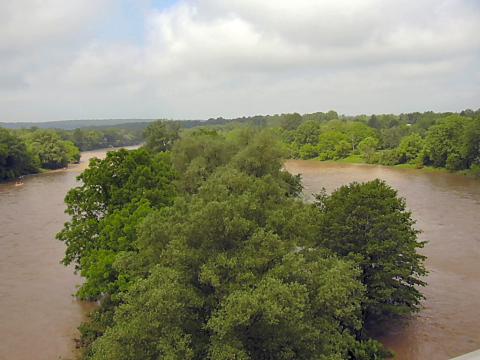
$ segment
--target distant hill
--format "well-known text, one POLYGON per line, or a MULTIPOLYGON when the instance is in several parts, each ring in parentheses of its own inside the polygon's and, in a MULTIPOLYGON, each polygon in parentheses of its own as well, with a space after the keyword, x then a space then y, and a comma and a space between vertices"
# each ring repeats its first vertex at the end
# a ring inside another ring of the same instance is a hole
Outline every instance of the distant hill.
POLYGON ((119 125, 123 125, 119 127, 136 127, 132 124, 138 124, 143 128, 147 123, 157 120, 155 119, 103 119, 99 120, 67 120, 59 121, 37 122, 0 122, 0 127, 15 129, 36 127, 41 128, 47 128, 69 130, 80 128, 107 127, 116 127, 119 125))

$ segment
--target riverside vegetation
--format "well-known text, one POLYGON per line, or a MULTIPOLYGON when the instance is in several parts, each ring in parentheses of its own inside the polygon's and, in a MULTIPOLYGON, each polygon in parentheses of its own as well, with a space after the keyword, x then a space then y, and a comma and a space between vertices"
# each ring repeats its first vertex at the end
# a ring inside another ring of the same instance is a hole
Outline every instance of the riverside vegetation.
MULTIPOLYGON (((431 112, 419 113, 348 116, 338 115, 335 111, 313 113, 301 115, 297 113, 234 119, 229 121, 235 124, 246 124, 257 127, 270 127, 274 129, 288 149, 290 157, 300 159, 332 160, 346 162, 363 162, 373 164, 420 168, 424 166, 445 169, 452 171, 465 171, 480 177, 480 109, 475 111, 467 109, 459 113, 437 113, 431 112)), ((218 123, 229 123, 220 119, 218 123)))
MULTIPOLYGON (((279 137, 287 150, 284 156, 300 159, 332 160, 346 162, 363 162, 383 165, 421 168, 425 166, 456 171, 464 171, 480 177, 480 110, 467 110, 457 113, 437 113, 431 112, 394 115, 390 114, 349 116, 339 115, 334 111, 313 113, 301 115, 297 113, 224 119, 168 121, 170 129, 202 127, 215 128, 225 131, 237 127, 271 128, 279 137)), ((70 162, 78 161, 79 156, 77 148, 81 151, 110 147, 134 145, 141 143, 145 136, 144 131, 155 131, 155 127, 148 127, 149 122, 132 122, 111 127, 81 128, 73 130, 43 130, 35 128, 19 130, 9 130, 0 128, 0 181, 14 178, 29 173, 37 172, 42 168, 50 169, 63 167, 70 162)))
POLYGON ((85 280, 77 295, 83 299, 98 300, 100 305, 80 328, 84 359, 384 359, 390 352, 369 336, 369 325, 381 326, 383 320, 394 321, 417 311, 421 307, 423 278, 425 274, 424 259, 417 251, 423 246, 404 200, 398 197, 396 191, 380 180, 343 186, 331 194, 319 193, 313 203, 303 202, 301 179, 284 171, 282 165, 288 151, 276 130, 245 127, 231 130, 206 128, 179 131, 169 123, 157 122, 146 131, 146 145, 138 150, 109 152, 104 160, 94 159, 79 177, 81 184, 69 191, 66 200, 70 220, 57 237, 67 245, 64 265, 73 264, 85 280))
POLYGON ((141 143, 143 136, 143 129, 135 129, 131 130, 125 129, 76 129, 72 131, 34 128, 17 130, 4 129, 0 127, 0 181, 9 180, 28 174, 36 173, 44 169, 49 170, 62 168, 71 163, 80 161, 80 151, 109 147, 126 146, 141 143))

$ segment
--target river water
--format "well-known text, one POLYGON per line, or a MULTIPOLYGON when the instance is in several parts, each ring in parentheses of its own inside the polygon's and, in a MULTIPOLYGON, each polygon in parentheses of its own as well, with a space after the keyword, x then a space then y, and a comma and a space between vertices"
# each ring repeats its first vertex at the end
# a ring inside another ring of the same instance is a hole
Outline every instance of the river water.
POLYGON ((429 285, 422 290, 426 297, 423 310, 416 316, 402 325, 392 324, 390 328, 377 335, 383 343, 396 352, 396 359, 406 360, 415 359, 448 359, 480 348, 480 181, 457 175, 445 173, 428 173, 416 170, 399 169, 376 166, 326 163, 314 161, 287 161, 286 169, 295 174, 302 174, 306 196, 310 198, 312 193, 318 192, 324 187, 328 192, 353 181, 368 181, 379 177, 396 189, 402 197, 406 198, 407 204, 417 222, 416 227, 423 231, 420 238, 429 242, 422 251, 428 258, 425 264, 430 272, 426 279, 429 285))
POLYGON ((66 267, 60 264, 65 250, 64 244, 55 239, 55 234, 63 227, 63 223, 68 219, 64 212, 65 206, 63 200, 68 190, 78 184, 76 178, 85 167, 91 157, 105 157, 106 150, 83 152, 80 164, 74 165, 67 169, 26 177, 23 185, 17 186, 13 183, 0 184, 0 360, 32 360, 73 359, 75 354, 75 344, 73 339, 78 337, 77 328, 84 318, 91 305, 76 300, 72 295, 80 281, 79 276, 73 274, 73 267, 66 267))
MULTIPOLYGON (((398 190, 401 196, 405 197, 422 232, 421 239, 429 241, 422 252, 428 256, 427 265, 430 273, 426 280, 430 284, 423 290, 427 298, 421 313, 401 326, 393 323, 391 329, 379 335, 380 340, 397 352, 397 359, 447 359, 480 348, 480 182, 460 176, 441 173, 432 174, 419 171, 370 166, 323 163, 312 161, 288 161, 285 166, 290 172, 302 174, 307 197, 324 187, 329 191, 353 181, 364 181, 381 178, 398 190)), ((0 359, 17 360, 72 359, 75 353, 74 338, 79 336, 76 329, 91 306, 76 300, 72 295, 80 281, 71 268, 59 264, 64 252, 64 245, 53 238, 67 220, 63 200, 67 190, 77 184, 75 177, 85 168, 88 157, 104 157, 105 151, 82 153, 82 162, 68 169, 27 177, 21 187, 14 184, 0 184, 0 359)))

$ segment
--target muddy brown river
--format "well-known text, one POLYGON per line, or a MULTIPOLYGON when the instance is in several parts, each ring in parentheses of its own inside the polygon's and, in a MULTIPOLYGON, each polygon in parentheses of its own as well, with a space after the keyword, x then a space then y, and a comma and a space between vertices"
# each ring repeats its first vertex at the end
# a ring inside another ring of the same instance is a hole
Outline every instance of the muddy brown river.
MULTIPOLYGON (((379 335, 380 340, 397 353, 397 359, 447 359, 480 348, 480 181, 454 175, 369 166, 332 164, 309 161, 288 161, 286 166, 289 171, 302 174, 307 195, 317 192, 323 187, 329 191, 352 181, 366 181, 381 177, 407 199, 408 205, 417 221, 417 227, 423 231, 421 238, 429 242, 422 251, 428 256, 427 265, 430 272, 424 292, 427 297, 422 311, 403 325, 392 324, 391 329, 379 335)), ((67 219, 63 199, 68 189, 76 185, 75 177, 85 168, 86 159, 92 156, 104 157, 105 151, 82 153, 82 163, 65 170, 27 177, 21 187, 12 183, 0 185, 0 359, 18 360, 73 359, 75 354, 74 338, 78 336, 76 328, 84 318, 89 306, 76 300, 72 295, 80 281, 71 269, 59 264, 64 252, 64 245, 53 238, 67 219)))
POLYGON ((91 305, 76 300, 72 295, 81 279, 73 273, 73 268, 60 265, 65 249, 62 242, 55 240, 55 234, 60 230, 67 219, 63 200, 68 190, 76 185, 76 177, 86 166, 90 157, 105 157, 106 150, 82 153, 82 162, 67 169, 26 177, 22 186, 16 186, 14 182, 0 184, 0 360, 32 360, 73 359, 75 355, 75 344, 73 339, 78 337, 77 327, 84 319, 91 305))
POLYGON ((426 265, 430 273, 426 279, 428 286, 422 290, 426 297, 423 310, 415 317, 406 322, 403 326, 392 324, 390 329, 379 335, 379 339, 397 354, 397 359, 405 360, 416 359, 448 359, 480 348, 480 181, 457 175, 445 173, 428 173, 416 170, 398 169, 377 166, 323 163, 314 161, 288 161, 286 167, 289 172, 302 174, 307 197, 324 187, 329 192, 342 185, 355 181, 368 181, 379 177, 398 190, 401 196, 406 198, 407 204, 417 222, 416 226, 423 231, 420 239, 428 241, 422 252, 428 257, 426 265))

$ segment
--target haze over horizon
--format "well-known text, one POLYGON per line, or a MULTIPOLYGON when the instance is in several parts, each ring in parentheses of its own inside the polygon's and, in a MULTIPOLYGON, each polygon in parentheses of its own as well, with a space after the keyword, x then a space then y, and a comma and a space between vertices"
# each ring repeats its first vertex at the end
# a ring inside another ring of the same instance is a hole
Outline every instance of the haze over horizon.
POLYGON ((300 0, 294 2, 285 0, 185 0, 181 1, 87 0, 18 0, 0 2, 0 67, 0 122, 49 121, 72 119, 154 118, 197 119, 291 112, 309 112, 334 110, 346 114, 396 113, 416 111, 457 111, 480 106, 480 2, 473 0, 396 0, 387 2, 379 0, 352 1, 300 0))

